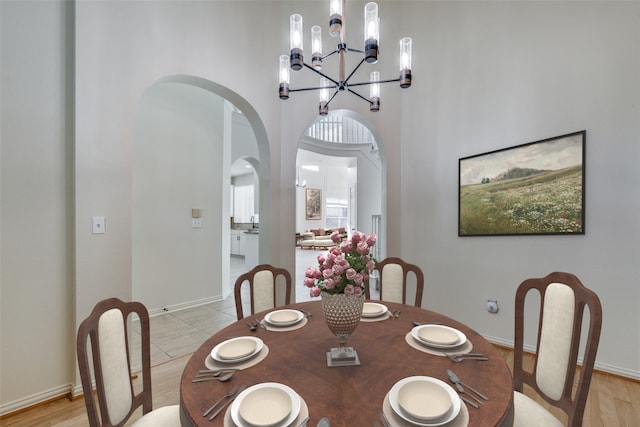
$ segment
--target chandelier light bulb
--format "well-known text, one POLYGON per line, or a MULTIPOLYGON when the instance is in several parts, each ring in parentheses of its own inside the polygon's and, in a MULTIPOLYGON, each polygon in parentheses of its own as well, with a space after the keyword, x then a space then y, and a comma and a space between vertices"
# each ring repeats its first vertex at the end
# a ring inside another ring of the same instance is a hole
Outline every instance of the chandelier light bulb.
POLYGON ((322 68, 322 48, 321 31, 321 27, 317 25, 313 25, 311 29, 312 49, 312 66, 318 70, 322 68))
POLYGON ((334 37, 339 37, 341 33, 342 29, 342 0, 330 0, 330 16, 329 27, 330 35, 334 37))
POLYGON ((297 14, 290 15, 290 60, 291 68, 295 70, 300 70, 303 66, 304 62, 303 57, 303 39, 302 35, 303 25, 303 20, 301 15, 297 14))
POLYGON ((369 63, 373 63, 377 62, 378 56, 379 28, 378 7, 376 3, 370 2, 365 5, 364 12, 364 24, 365 54, 365 61, 369 63))
POLYGON ((400 86, 403 88, 407 88, 411 86, 411 78, 412 56, 412 39, 409 37, 405 37, 400 40, 400 86))
POLYGON ((380 89, 379 85, 380 77, 379 72, 374 71, 370 73, 370 111, 375 112, 379 111, 380 107, 380 89))
POLYGON ((289 62, 289 57, 286 55, 281 55, 279 59, 279 95, 281 99, 289 99, 289 85, 290 81, 289 62))

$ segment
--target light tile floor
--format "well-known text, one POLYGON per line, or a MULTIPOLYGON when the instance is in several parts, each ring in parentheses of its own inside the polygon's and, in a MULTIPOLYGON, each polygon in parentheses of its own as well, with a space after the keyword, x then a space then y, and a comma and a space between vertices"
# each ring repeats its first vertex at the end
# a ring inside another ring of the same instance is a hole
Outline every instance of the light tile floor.
MULTIPOLYGON (((151 317, 150 321, 151 339, 151 362, 153 366, 176 357, 192 353, 207 339, 214 333, 236 321, 235 302, 232 295, 222 301, 210 303, 196 307, 165 313, 151 317)), ((326 251, 304 250, 296 248, 296 270, 293 278, 296 291, 296 302, 310 301, 309 290, 303 284, 305 271, 308 267, 317 265, 317 255, 326 251)), ((230 283, 235 283, 236 278, 246 271, 243 257, 231 257, 230 274, 230 283)), ((138 331, 138 337, 132 337, 133 345, 139 340, 139 330, 134 323, 134 331, 138 331)), ((377 298, 374 291, 372 288, 372 298, 377 298)))

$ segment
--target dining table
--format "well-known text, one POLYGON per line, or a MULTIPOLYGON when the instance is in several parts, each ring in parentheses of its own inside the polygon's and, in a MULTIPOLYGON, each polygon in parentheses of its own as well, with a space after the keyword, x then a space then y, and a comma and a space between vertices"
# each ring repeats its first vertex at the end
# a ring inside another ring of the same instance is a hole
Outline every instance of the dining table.
MULTIPOLYGON (((460 399, 460 417, 444 426, 512 426, 514 411, 511 372, 505 360, 491 343, 470 327, 452 318, 424 308, 390 302, 370 301, 387 307, 388 312, 379 318, 363 318, 346 342, 358 353, 359 364, 351 366, 328 366, 327 353, 337 345, 337 338, 328 328, 324 318, 320 299, 282 306, 246 317, 220 330, 204 342, 191 356, 184 369, 180 384, 180 415, 182 426, 237 426, 229 413, 234 405, 230 404, 212 420, 202 414, 216 401, 232 388, 249 387, 265 383, 283 384, 296 392, 309 419, 308 426, 315 426, 321 418, 328 418, 332 427, 348 426, 353 427, 380 425, 404 426, 417 425, 398 418, 382 420, 381 411, 393 416, 389 408, 389 393, 398 383, 409 377, 427 377, 441 380, 457 390, 448 377, 447 370, 455 372, 465 390, 460 396, 471 402, 479 400, 478 409, 460 399), (193 382, 202 370, 220 367, 211 357, 212 349, 233 338, 246 336, 257 337, 265 346, 253 363, 243 362, 238 365, 234 375, 226 382, 215 380, 193 382), (467 338, 465 352, 481 353, 488 360, 468 359, 458 362, 450 359, 443 350, 422 348, 411 336, 417 324, 444 325, 460 332, 467 338), (296 310, 306 314, 298 326, 284 328, 271 327, 264 321, 271 311, 284 309, 296 310), (488 400, 471 397, 469 388, 481 392, 488 400), (249 328, 253 321, 263 322, 261 327, 249 328)), ((298 427, 301 417, 288 425, 298 427)))

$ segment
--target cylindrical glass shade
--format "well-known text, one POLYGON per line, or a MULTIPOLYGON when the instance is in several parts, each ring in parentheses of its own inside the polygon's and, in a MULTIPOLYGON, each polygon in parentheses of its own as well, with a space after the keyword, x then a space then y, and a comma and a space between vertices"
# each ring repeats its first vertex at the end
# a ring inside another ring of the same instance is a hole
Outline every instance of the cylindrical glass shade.
POLYGON ((303 27, 303 19, 301 15, 297 14, 290 15, 290 50, 297 49, 303 50, 303 33, 302 35, 303 27))
POLYGON ((409 37, 405 37, 400 40, 400 71, 405 70, 411 70, 412 66, 411 61, 412 63, 412 39, 409 37))
POLYGON ((319 94, 319 115, 328 115, 328 105, 327 105, 329 98, 329 89, 327 88, 329 85, 329 80, 321 76, 320 81, 320 86, 321 88, 319 94))
POLYGON ((339 37, 342 29, 342 0, 330 0, 330 18, 329 29, 331 36, 335 37, 339 37))
POLYGON ((379 28, 378 7, 376 3, 370 2, 365 5, 364 12, 364 19, 365 61, 369 63, 373 63, 377 62, 378 56, 379 28))
POLYGON ((281 99, 289 99, 289 85, 290 81, 289 62, 289 57, 286 55, 281 55, 279 58, 279 95, 281 99))
POLYGON ((379 84, 380 76, 378 71, 374 71, 370 73, 370 98, 377 97, 381 96, 380 95, 380 86, 379 84))
POLYGON ((289 84, 290 82, 289 61, 289 57, 286 55, 281 55, 279 58, 279 82, 289 84))
POLYGON ((380 107, 380 83, 379 85, 380 77, 379 72, 374 71, 370 73, 370 111, 375 112, 379 111, 380 107))
POLYGON ((312 53, 312 66, 316 69, 322 69, 322 46, 321 31, 321 27, 317 25, 313 25, 311 29, 312 53))
POLYGON ((328 88, 330 84, 329 80, 321 76, 320 81, 320 87, 324 88, 320 90, 319 97, 320 101, 325 103, 328 102, 329 98, 329 90, 328 88))
POLYGON ((401 88, 407 88, 411 86, 411 78, 412 56, 412 38, 406 37, 400 40, 400 84, 401 88))
POLYGON ((303 20, 301 15, 297 14, 293 14, 290 18, 290 64, 292 69, 299 70, 303 67, 304 62, 303 53, 303 37, 302 33, 303 27, 303 20))

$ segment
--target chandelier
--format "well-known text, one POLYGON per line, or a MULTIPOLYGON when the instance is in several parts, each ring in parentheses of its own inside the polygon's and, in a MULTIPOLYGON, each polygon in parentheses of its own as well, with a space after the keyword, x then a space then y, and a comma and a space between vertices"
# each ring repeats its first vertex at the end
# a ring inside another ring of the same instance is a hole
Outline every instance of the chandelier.
POLYGON ((319 115, 328 115, 329 104, 339 92, 349 92, 368 103, 372 112, 380 111, 380 83, 399 82, 401 88, 411 87, 411 69, 412 39, 408 37, 400 39, 400 72, 398 78, 382 80, 378 71, 371 71, 369 81, 353 83, 349 81, 363 63, 375 64, 378 60, 379 28, 378 5, 372 1, 364 6, 364 51, 347 47, 345 40, 345 22, 344 18, 345 0, 330 0, 329 33, 339 41, 335 50, 323 56, 322 49, 321 27, 317 25, 311 26, 311 66, 303 60, 303 20, 301 15, 293 14, 290 18, 290 54, 279 56, 279 99, 287 100, 291 92, 319 90, 319 115), (290 88, 290 69, 297 71, 306 68, 320 75, 320 86, 294 89, 290 88), (339 55, 338 77, 331 77, 322 71, 323 61, 333 55, 339 55), (345 65, 347 52, 363 56, 347 76, 345 65), (360 86, 369 86, 369 99, 362 95, 352 88, 360 86))

